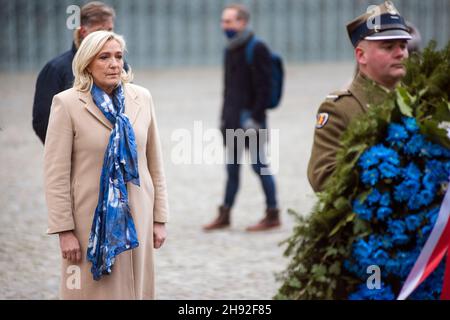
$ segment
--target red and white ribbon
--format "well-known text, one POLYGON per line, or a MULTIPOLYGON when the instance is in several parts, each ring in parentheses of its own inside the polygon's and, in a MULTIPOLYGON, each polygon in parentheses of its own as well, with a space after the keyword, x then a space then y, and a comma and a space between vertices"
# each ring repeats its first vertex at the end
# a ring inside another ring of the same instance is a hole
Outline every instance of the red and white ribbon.
MULTIPOLYGON (((404 300, 434 271, 441 261, 448 250, 450 242, 450 185, 448 187, 436 221, 435 225, 411 271, 407 278, 397 299, 398 300, 404 300)), ((445 271, 443 287, 442 288, 441 299, 446 300, 450 300, 450 263, 449 255, 447 255, 446 267, 445 271)))

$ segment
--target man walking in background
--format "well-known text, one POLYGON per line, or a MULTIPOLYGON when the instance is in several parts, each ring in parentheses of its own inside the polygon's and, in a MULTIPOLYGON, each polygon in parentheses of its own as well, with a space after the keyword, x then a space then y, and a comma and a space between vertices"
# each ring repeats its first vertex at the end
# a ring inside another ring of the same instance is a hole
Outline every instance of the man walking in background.
POLYGON ((230 215, 239 187, 239 178, 240 160, 244 147, 249 147, 252 158, 252 167, 255 173, 259 176, 266 200, 266 206, 265 217, 255 225, 248 227, 246 231, 261 231, 280 226, 279 211, 277 204, 275 183, 273 175, 269 171, 263 150, 267 140, 265 129, 267 128, 266 111, 270 104, 271 94, 271 55, 265 44, 260 41, 255 41, 254 36, 248 27, 250 16, 248 9, 244 5, 233 4, 227 6, 222 13, 222 29, 229 40, 225 54, 225 61, 224 98, 221 119, 221 129, 227 154, 231 156, 232 162, 228 161, 226 166, 227 172, 227 178, 224 202, 219 208, 219 215, 214 221, 204 226, 204 230, 215 230, 230 226, 230 215), (246 134, 256 134, 256 143, 237 144, 236 136, 233 136, 234 143, 226 139, 228 131, 240 130, 245 130, 246 134), (248 53, 248 45, 254 40, 252 52, 248 53), (252 55, 251 63, 248 58, 249 54, 252 55))

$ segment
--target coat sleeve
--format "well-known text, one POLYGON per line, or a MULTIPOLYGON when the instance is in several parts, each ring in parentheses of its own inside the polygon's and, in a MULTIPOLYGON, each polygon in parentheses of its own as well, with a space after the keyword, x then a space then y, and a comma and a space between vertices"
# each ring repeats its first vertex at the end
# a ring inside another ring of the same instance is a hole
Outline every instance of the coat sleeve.
POLYGON ((263 43, 256 43, 254 50, 254 60, 252 64, 252 83, 254 95, 254 103, 252 109, 252 118, 258 122, 262 122, 264 119, 265 111, 268 107, 270 103, 271 87, 271 59, 269 50, 263 43))
POLYGON ((161 146, 153 102, 152 98, 149 92, 147 91, 149 99, 150 116, 151 122, 148 130, 146 150, 147 162, 148 167, 154 188, 155 196, 153 212, 154 218, 154 222, 167 223, 169 214, 167 190, 161 146))
POLYGON ((318 114, 326 114, 328 119, 323 127, 315 129, 313 145, 311 155, 308 166, 308 177, 311 187, 315 192, 319 192, 323 190, 326 181, 336 168, 336 156, 337 152, 340 147, 340 139, 349 121, 348 116, 338 107, 333 103, 329 101, 325 101, 319 108, 318 114))
POLYGON ((51 109, 46 141, 44 148, 44 169, 45 191, 48 210, 48 228, 47 233, 52 234, 75 229, 72 207, 71 184, 71 168, 72 148, 74 132, 72 122, 68 111, 60 97, 58 95, 54 97, 51 109))
POLYGON ((32 121, 33 128, 43 144, 45 141, 51 105, 53 96, 64 90, 64 84, 60 74, 55 67, 48 63, 39 74, 36 83, 35 93, 33 106, 32 121))

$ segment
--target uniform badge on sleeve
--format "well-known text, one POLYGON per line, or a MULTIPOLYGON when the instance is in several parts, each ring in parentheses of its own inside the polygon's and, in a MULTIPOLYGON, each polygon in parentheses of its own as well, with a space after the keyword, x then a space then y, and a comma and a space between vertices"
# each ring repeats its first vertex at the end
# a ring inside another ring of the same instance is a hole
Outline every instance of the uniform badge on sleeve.
POLYGON ((323 128, 326 124, 329 118, 329 114, 327 113, 320 113, 317 115, 316 128, 319 129, 323 128))

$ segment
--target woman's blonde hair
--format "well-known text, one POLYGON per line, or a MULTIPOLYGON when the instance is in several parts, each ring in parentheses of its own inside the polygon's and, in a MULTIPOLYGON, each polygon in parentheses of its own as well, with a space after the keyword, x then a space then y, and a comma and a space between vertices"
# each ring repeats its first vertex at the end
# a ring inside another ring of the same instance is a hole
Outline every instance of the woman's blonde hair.
MULTIPOLYGON (((83 92, 86 92, 91 90, 93 82, 93 78, 87 69, 90 64, 108 41, 115 40, 119 43, 123 52, 126 52, 126 44, 123 37, 112 32, 106 31, 95 31, 88 35, 82 42, 72 62, 72 68, 75 79, 73 87, 83 92)), ((123 83, 126 83, 132 81, 132 72, 130 67, 128 66, 129 71, 128 72, 122 69, 121 79, 123 83)))

